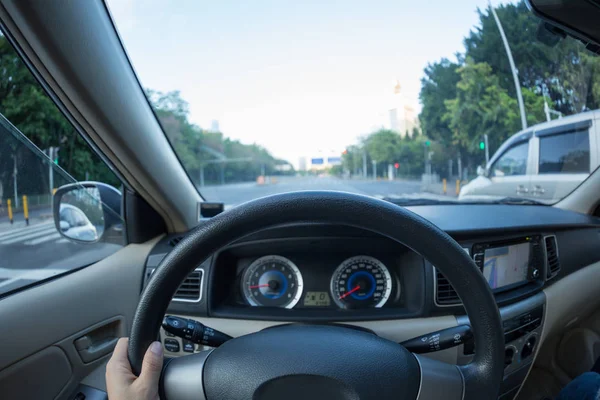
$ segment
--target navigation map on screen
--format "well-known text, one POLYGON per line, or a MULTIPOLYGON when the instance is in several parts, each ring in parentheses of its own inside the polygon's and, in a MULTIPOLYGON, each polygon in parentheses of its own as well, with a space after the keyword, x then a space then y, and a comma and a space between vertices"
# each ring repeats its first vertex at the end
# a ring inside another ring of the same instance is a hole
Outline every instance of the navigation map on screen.
POLYGON ((505 286, 524 281, 527 279, 530 247, 529 243, 520 244, 495 248, 485 250, 483 274, 492 289, 500 288, 505 286))

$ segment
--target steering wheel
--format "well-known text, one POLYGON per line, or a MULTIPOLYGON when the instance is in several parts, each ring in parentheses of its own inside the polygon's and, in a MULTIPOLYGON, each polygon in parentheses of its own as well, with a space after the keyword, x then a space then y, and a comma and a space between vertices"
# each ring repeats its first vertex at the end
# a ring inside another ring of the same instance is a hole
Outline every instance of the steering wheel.
POLYGON ((400 345, 367 332, 329 325, 290 325, 269 329, 232 339, 215 349, 165 361, 161 377, 160 396, 171 400, 204 399, 212 400, 235 399, 341 399, 347 400, 368 399, 497 399, 503 373, 504 337, 498 308, 488 284, 472 260, 453 239, 430 222, 407 210, 387 202, 364 196, 340 192, 314 191, 281 194, 258 199, 235 207, 194 228, 164 259, 143 292, 134 317, 128 352, 133 371, 139 375, 144 354, 151 342, 156 339, 165 312, 180 283, 196 266, 227 244, 259 230, 290 223, 307 222, 329 223, 361 228, 385 236, 409 247, 427 259, 448 278, 462 301, 471 323, 475 345, 475 355, 469 364, 462 366, 451 365, 413 354, 400 345))

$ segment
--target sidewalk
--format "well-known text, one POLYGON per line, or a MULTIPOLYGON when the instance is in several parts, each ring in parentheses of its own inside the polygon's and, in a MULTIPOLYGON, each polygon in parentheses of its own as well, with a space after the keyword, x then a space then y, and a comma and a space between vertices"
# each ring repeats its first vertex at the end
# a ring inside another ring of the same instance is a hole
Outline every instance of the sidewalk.
MULTIPOLYGON (((446 193, 444 193, 443 186, 442 182, 438 183, 422 184, 421 189, 424 192, 447 196, 449 198, 457 198, 458 196, 456 189, 456 181, 450 181, 452 182, 447 182, 446 193)), ((465 182, 462 182, 461 185, 465 184, 465 182)))

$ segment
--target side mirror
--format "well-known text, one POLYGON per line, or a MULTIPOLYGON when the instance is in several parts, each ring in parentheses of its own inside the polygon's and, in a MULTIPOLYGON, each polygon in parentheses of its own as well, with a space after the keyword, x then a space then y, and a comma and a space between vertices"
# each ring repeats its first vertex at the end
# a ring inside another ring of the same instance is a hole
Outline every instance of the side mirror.
POLYGON ((67 221, 63 220, 60 220, 59 223, 60 228, 60 232, 65 232, 69 230, 70 229, 70 225, 67 221))
POLYGON ((476 171, 478 176, 486 176, 486 172, 485 168, 484 168, 480 165, 479 164, 476 171))
POLYGON ((56 228, 62 236, 76 242, 85 243, 91 243, 106 239, 102 241, 122 242, 121 193, 113 187, 99 182, 80 182, 61 186, 55 193, 53 199, 53 212, 56 228), (117 231, 117 241, 113 236, 112 240, 106 240, 114 231, 117 231))

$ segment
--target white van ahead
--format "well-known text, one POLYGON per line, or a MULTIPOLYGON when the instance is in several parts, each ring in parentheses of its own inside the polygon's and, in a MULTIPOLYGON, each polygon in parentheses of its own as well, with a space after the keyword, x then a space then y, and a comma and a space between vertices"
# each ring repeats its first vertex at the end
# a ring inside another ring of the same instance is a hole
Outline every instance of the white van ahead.
POLYGON ((595 110, 539 124, 516 134, 503 143, 493 156, 485 169, 479 168, 478 177, 463 187, 459 195, 460 200, 473 200, 485 198, 496 199, 502 197, 521 197, 550 203, 560 200, 572 191, 596 169, 600 163, 599 132, 598 123, 600 116, 600 110, 595 110))

